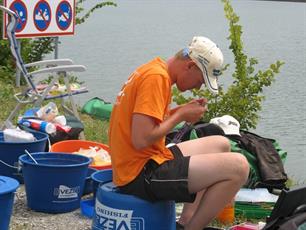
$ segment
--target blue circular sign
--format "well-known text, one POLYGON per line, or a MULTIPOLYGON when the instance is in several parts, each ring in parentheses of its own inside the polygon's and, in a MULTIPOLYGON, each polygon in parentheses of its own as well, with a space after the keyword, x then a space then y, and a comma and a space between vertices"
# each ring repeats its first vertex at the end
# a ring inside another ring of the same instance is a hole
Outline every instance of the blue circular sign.
POLYGON ((33 19, 35 27, 40 31, 44 31, 49 27, 51 20, 51 9, 47 1, 43 0, 41 0, 35 5, 33 15, 33 19))
POLYGON ((13 11, 18 15, 17 24, 16 28, 16 32, 20 32, 24 29, 27 22, 27 17, 28 17, 26 5, 20 0, 13 1, 9 8, 13 11))
POLYGON ((65 1, 62 1, 58 6, 56 10, 56 22, 58 26, 61 30, 65 30, 68 29, 71 24, 72 20, 72 8, 69 2, 65 1))

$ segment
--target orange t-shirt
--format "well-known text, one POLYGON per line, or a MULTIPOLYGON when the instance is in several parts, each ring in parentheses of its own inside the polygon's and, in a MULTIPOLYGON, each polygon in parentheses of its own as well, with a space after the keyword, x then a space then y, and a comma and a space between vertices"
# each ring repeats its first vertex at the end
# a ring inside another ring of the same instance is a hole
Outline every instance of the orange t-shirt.
POLYGON ((134 71, 122 88, 116 99, 111 116, 109 134, 109 142, 113 171, 113 181, 118 186, 124 185, 132 181, 140 172, 147 161, 151 158, 159 164, 173 158, 171 151, 165 147, 165 138, 162 138, 152 145, 142 150, 136 150, 133 146, 131 138, 131 133, 132 117, 133 113, 139 113, 154 117, 157 122, 162 122, 169 114, 169 108, 171 101, 171 81, 167 69, 166 63, 159 58, 157 58, 141 66, 134 71))

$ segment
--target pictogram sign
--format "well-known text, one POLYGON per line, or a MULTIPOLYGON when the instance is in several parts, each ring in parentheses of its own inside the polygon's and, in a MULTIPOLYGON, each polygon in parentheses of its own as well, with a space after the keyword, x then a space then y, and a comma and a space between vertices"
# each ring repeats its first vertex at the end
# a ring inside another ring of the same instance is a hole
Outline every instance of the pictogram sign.
POLYGON ((17 27, 16 28, 16 32, 21 32, 25 27, 27 23, 27 19, 28 17, 26 5, 21 1, 19 0, 13 1, 9 8, 13 11, 19 16, 18 21, 17 27))
MULTIPOLYGON (((55 36, 70 35, 74 35, 75 19, 75 0, 3 0, 4 7, 8 7, 16 13, 19 17, 15 35, 19 38, 55 36)), ((4 24, 3 29, 5 29, 8 22, 8 16, 5 14, 3 22, 4 24)), ((6 32, 4 31, 4 35, 6 38, 6 32)))
POLYGON ((40 31, 44 31, 49 27, 51 20, 51 10, 49 4, 45 0, 41 0, 35 5, 33 15, 33 19, 35 27, 40 31))
POLYGON ((61 30, 66 30, 70 25, 72 21, 72 9, 70 3, 64 0, 58 6, 56 12, 56 22, 58 26, 61 30))

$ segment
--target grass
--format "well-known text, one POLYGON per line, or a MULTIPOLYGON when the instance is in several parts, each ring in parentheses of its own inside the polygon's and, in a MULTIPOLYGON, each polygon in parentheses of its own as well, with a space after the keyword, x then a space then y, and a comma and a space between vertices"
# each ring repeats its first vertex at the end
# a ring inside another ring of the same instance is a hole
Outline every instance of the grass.
POLYGON ((107 121, 102 121, 96 118, 91 117, 88 115, 84 114, 80 114, 81 119, 84 124, 85 128, 84 129, 84 133, 87 141, 88 140, 99 142, 104 144, 108 144, 108 132, 109 122, 107 121))
POLYGON ((0 114, 0 122, 2 123, 8 116, 10 112, 14 107, 15 104, 13 96, 14 92, 15 92, 13 88, 10 84, 5 83, 1 78, 0 81, 0 103, 1 107, 0 114))

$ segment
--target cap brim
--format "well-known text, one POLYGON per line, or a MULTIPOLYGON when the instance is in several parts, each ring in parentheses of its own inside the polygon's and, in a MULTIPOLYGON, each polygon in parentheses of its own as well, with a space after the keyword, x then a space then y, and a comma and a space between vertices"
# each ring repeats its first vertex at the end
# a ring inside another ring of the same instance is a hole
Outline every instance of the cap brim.
POLYGON ((211 76, 207 69, 205 65, 201 63, 195 58, 191 56, 191 59, 195 62, 202 72, 204 81, 206 85, 210 92, 214 94, 218 94, 218 87, 217 78, 215 76, 211 76))
POLYGON ((240 135, 239 130, 235 130, 230 128, 222 127, 223 130, 226 135, 236 135, 241 136, 241 133, 240 135))
POLYGON ((206 67, 206 66, 201 63, 199 63, 196 59, 197 64, 202 72, 205 84, 209 91, 214 94, 218 94, 218 85, 217 78, 213 76, 214 77, 211 77, 206 67))
POLYGON ((218 94, 218 87, 217 78, 215 77, 210 77, 207 73, 206 75, 203 71, 203 77, 207 88, 208 88, 211 93, 218 94))

